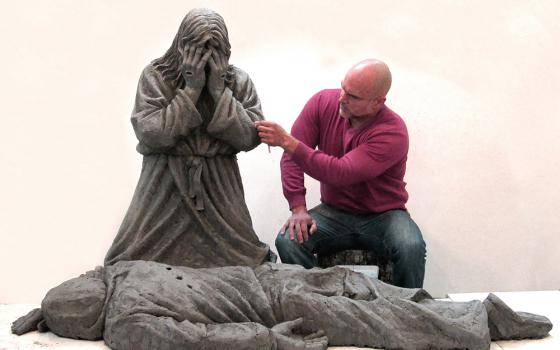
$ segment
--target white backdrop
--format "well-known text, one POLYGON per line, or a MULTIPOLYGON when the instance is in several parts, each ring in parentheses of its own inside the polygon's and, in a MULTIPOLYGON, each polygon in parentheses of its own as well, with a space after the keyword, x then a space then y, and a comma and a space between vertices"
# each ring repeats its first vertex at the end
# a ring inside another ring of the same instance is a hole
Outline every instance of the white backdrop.
MULTIPOLYGON (((0 176, 0 303, 38 302, 49 288, 102 262, 128 206, 140 172, 141 160, 129 120, 137 81, 143 66, 167 50, 184 15, 193 7, 210 7, 222 14, 228 26, 232 48, 231 62, 249 73, 257 87, 266 117, 289 128, 308 98, 319 89, 338 86, 348 67, 362 58, 376 57, 386 61, 393 71, 393 87, 386 103, 404 118, 409 128, 411 147, 406 178, 410 195, 408 208, 423 232, 428 248, 425 287, 436 297, 452 292, 560 289, 560 216, 556 211, 560 190, 555 180, 560 176, 560 114, 559 25, 557 19, 560 7, 557 1, 369 1, 165 1, 156 6, 154 1, 38 1, 2 2, 0 6, 1 79, 0 176)), ((256 230, 263 241, 273 245, 275 233, 289 214, 281 189, 278 164, 281 152, 275 148, 270 155, 263 146, 239 156, 247 201, 256 230)), ((319 203, 318 185, 310 179, 308 204, 319 203)))

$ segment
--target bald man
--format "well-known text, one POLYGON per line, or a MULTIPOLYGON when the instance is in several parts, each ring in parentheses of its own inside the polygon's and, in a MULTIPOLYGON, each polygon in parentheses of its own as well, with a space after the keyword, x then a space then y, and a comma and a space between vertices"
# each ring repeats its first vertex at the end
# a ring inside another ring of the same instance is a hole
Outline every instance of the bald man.
POLYGON ((420 288, 423 284, 425 265, 426 247, 419 228, 411 218, 405 206, 408 198, 404 180, 408 148, 408 135, 405 123, 399 116, 384 104, 392 81, 389 68, 383 61, 367 59, 352 66, 342 81, 341 89, 329 89, 318 92, 307 103, 288 134, 279 124, 269 121, 255 122, 262 142, 272 146, 278 146, 284 149, 281 165, 283 191, 292 213, 276 238, 276 246, 282 262, 301 265, 309 269, 318 265, 315 254, 351 249, 370 250, 377 254, 390 257, 394 265, 392 282, 399 287, 420 288), (321 204, 308 211, 305 198, 304 173, 321 182, 321 204))

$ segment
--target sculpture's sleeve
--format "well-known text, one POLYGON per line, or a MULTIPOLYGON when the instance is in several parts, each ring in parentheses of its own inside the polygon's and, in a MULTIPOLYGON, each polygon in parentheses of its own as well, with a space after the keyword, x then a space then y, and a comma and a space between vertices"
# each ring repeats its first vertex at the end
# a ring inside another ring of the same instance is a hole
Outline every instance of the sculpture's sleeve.
POLYGON ((231 88, 226 87, 217 103, 213 117, 207 127, 207 132, 214 137, 223 141, 239 151, 248 151, 256 147, 260 142, 254 122, 264 119, 259 98, 254 85, 246 73, 234 67, 236 82, 232 92, 231 88))
POLYGON ((132 115, 132 123, 138 140, 152 149, 166 149, 174 146, 179 136, 188 136, 191 131, 202 123, 202 119, 198 111, 185 90, 172 88, 150 64, 144 70, 139 81, 134 108, 132 115))
MULTIPOLYGON (((290 209, 302 205, 306 204, 305 196, 306 190, 304 183, 304 173, 301 167, 292 160, 292 158, 288 153, 284 152, 281 161, 281 177, 284 195, 288 202, 290 209)), ((319 123, 318 100, 319 94, 317 94, 307 102, 302 111, 294 123, 291 130, 291 135, 309 147, 313 149, 318 145, 319 139, 319 123)))
POLYGON ((121 318, 105 331, 105 339, 111 348, 120 349, 150 350, 155 349, 193 349, 216 350, 230 349, 245 350, 271 350, 276 348, 276 341, 268 328, 260 324, 251 322, 237 323, 212 324, 192 323, 187 320, 180 322, 171 317, 156 316, 149 314, 136 313, 121 318))

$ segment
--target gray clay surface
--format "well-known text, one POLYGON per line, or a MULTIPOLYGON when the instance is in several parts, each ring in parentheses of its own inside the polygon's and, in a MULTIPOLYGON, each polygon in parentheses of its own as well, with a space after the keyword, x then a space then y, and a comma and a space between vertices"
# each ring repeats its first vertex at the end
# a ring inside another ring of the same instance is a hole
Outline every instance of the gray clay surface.
POLYGON ((327 345, 349 345, 398 349, 463 349, 480 350, 489 348, 491 339, 510 339, 544 337, 552 327, 550 321, 542 316, 514 312, 492 294, 486 301, 454 302, 433 300, 425 290, 395 287, 340 267, 307 270, 299 266, 267 263, 254 269, 249 267, 231 267, 196 269, 143 261, 122 261, 66 282, 48 292, 42 304, 42 311, 36 310, 14 322, 13 332, 20 334, 37 328, 51 331, 64 337, 93 339, 102 338, 113 349, 314 349, 325 349, 327 345), (300 319, 293 335, 290 330, 294 324, 287 322, 300 319), (305 341, 302 336, 315 334, 305 341), (314 332, 324 331, 325 336, 314 332))
POLYGON ((260 143, 253 122, 264 119, 256 90, 247 73, 229 64, 230 46, 224 21, 216 12, 204 9, 194 9, 186 15, 170 48, 164 56, 151 62, 141 74, 132 117, 132 124, 139 142, 137 149, 143 156, 143 165, 139 181, 130 206, 117 235, 105 259, 105 264, 109 265, 121 260, 149 260, 190 267, 212 267, 234 265, 257 266, 266 260, 270 250, 255 234, 245 201, 243 187, 236 157, 237 152, 251 150, 260 143))

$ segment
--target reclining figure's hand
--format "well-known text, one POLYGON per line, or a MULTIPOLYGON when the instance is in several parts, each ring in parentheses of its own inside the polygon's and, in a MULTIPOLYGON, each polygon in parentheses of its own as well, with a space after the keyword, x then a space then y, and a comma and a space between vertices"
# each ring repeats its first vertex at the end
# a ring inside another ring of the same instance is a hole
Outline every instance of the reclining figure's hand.
POLYGON ((318 331, 318 332, 306 335, 298 334, 294 333, 294 330, 302 324, 303 320, 302 317, 294 320, 281 323, 273 327, 271 330, 277 342, 277 350, 326 350, 328 345, 328 340, 323 331, 318 331))
POLYGON ((40 332, 44 332, 48 330, 48 329, 43 318, 42 311, 40 308, 36 308, 28 313, 28 314, 17 319, 12 325, 11 330, 13 334, 20 335, 36 330, 39 330, 40 332))

